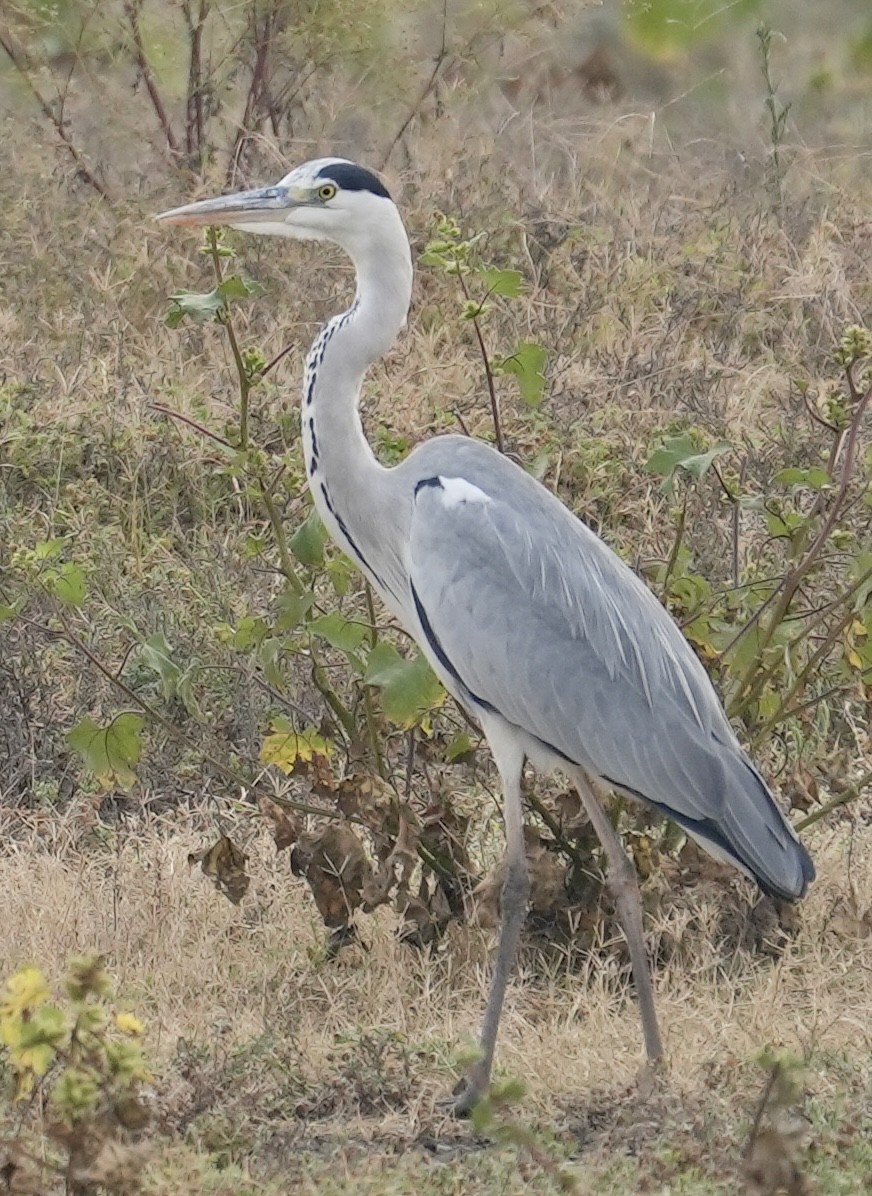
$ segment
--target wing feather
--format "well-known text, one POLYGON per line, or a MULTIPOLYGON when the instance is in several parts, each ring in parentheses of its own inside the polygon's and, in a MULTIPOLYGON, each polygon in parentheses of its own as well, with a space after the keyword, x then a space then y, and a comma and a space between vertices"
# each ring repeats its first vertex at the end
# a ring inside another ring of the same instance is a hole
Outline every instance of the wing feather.
POLYGON ((581 768, 649 801, 732 858, 774 891, 797 896, 814 873, 810 862, 755 769, 741 750, 707 674, 670 616, 637 576, 550 493, 505 459, 479 446, 479 454, 463 449, 467 460, 462 477, 487 496, 487 501, 445 501, 439 485, 417 488, 410 531, 408 566, 415 599, 424 618, 435 666, 449 662, 451 678, 466 693, 581 768))

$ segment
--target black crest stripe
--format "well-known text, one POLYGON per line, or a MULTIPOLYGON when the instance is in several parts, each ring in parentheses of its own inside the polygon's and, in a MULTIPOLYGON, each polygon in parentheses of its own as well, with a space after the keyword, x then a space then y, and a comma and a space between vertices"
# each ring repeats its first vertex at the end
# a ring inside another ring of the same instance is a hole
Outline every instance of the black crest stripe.
POLYGON ((328 164, 321 168, 316 177, 328 179, 336 183, 339 188, 350 191, 368 191, 378 196, 390 199, 389 193, 379 178, 372 172, 365 168, 352 163, 337 162, 333 164, 328 164))

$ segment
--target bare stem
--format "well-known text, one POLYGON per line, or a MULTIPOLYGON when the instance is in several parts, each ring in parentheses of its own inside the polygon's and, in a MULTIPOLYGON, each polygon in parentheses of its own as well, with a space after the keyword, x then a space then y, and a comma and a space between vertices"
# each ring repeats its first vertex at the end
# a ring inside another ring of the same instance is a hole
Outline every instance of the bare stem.
MULTIPOLYGON (((493 374, 487 349, 484 341, 479 322, 476 317, 472 317, 471 322, 473 326, 483 363, 489 395, 496 446, 501 453, 505 452, 498 398, 493 374)), ((463 294, 468 302, 471 298, 463 274, 459 272, 458 276, 463 294)))
POLYGON ((687 511, 690 490, 690 486, 685 486, 682 504, 678 519, 673 545, 666 566, 663 580, 662 591, 663 596, 667 595, 669 582, 676 564, 683 540, 686 523, 687 511))

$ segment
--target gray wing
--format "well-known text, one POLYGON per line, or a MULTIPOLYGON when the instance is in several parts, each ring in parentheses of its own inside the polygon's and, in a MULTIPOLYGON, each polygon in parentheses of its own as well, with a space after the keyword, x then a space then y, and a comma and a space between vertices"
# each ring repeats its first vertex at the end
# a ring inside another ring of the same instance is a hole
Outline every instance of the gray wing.
POLYGON ((431 463, 444 466, 439 474, 418 471, 409 547, 409 573, 418 614, 431 654, 470 703, 492 709, 572 763, 654 805, 757 878, 764 887, 788 897, 801 894, 809 878, 810 862, 753 766, 741 750, 703 667, 667 612, 634 573, 552 495, 507 460, 478 445, 482 452, 460 454, 462 470, 452 470, 444 452, 431 463))

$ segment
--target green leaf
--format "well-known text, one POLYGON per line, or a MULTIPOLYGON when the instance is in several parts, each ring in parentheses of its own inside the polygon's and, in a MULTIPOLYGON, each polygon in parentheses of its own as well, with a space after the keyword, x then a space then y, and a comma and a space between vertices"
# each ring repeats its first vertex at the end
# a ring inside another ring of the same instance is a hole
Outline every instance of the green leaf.
POLYGON ((807 469, 788 467, 775 474, 774 480, 780 484, 793 486, 797 485, 819 490, 829 482, 829 477, 826 471, 820 467, 814 467, 807 469))
POLYGON ((286 688, 285 680, 280 668, 283 645, 281 640, 273 636, 269 636, 263 640, 259 647, 258 654, 267 682, 275 689, 281 692, 286 688))
POLYGON ((313 508, 306 519, 296 531, 289 541, 289 546, 291 551, 300 563, 310 568, 319 567, 324 561, 324 547, 328 538, 327 532, 316 510, 313 508))
POLYGON ((540 345, 534 342, 525 341, 520 343, 512 355, 494 363, 495 372, 512 375, 516 378, 522 400, 529 406, 534 408, 539 406, 544 391, 545 381, 544 371, 547 361, 547 351, 540 345))
POLYGON ((264 288, 258 283, 238 275, 233 275, 224 279, 215 289, 215 293, 224 301, 249 298, 258 298, 264 294, 264 288))
POLYGON ((325 569, 329 581, 337 597, 342 598, 348 593, 350 587, 351 579, 357 571, 355 565, 346 557, 342 555, 337 555, 327 561, 325 569))
POLYGON ((725 442, 719 442, 706 452, 700 452, 690 435, 684 432, 679 436, 667 438, 650 457, 645 466, 648 471, 663 478, 662 488, 668 495, 673 493, 675 473, 680 469, 699 481, 708 470, 716 458, 730 451, 733 447, 725 442))
POLYGON ((407 729, 420 722, 422 718, 445 703, 445 692, 424 656, 419 653, 410 660, 403 658, 391 644, 381 641, 373 649, 369 657, 364 680, 381 689, 384 713, 390 720, 407 729))
POLYGON ((214 628, 216 635, 220 642, 226 644, 239 651, 245 651, 258 647, 269 632, 269 627, 262 618, 255 616, 244 616, 239 621, 238 626, 234 628, 228 624, 219 624, 214 628))
POLYGON ((164 322, 169 328, 177 328, 187 316, 197 323, 204 323, 213 321, 224 305, 224 300, 216 288, 209 292, 203 293, 180 291, 169 296, 170 307, 166 314, 164 322))
POLYGON ((234 274, 225 279, 211 291, 202 293, 183 291, 176 292, 169 297, 170 307, 165 317, 165 324, 172 328, 177 328, 187 316, 198 323, 206 323, 214 320, 230 301, 263 295, 263 286, 234 274))
POLYGON ((193 680, 198 670, 198 664, 194 659, 185 671, 180 674, 176 687, 176 695, 182 703, 190 716, 203 722, 203 714, 193 690, 193 680))
MULTIPOLYGON (((852 563, 851 572, 851 578, 855 581, 867 574, 872 568, 872 552, 866 551, 860 551, 852 563)), ((868 577, 858 590, 854 599, 854 610, 859 611, 863 609, 872 597, 872 577, 868 577)))
POLYGON ((14 620, 25 606, 25 602, 24 598, 20 597, 11 604, 4 604, 0 603, 0 623, 14 620))
POLYGON ((141 756, 141 732, 144 720, 141 715, 131 712, 125 712, 116 716, 103 728, 88 715, 67 733, 66 738, 69 745, 80 755, 89 771, 93 773, 100 783, 107 788, 129 789, 136 780, 134 769, 141 756))
POLYGON ((314 603, 314 594, 311 590, 298 593, 288 586, 279 597, 277 603, 277 615, 274 626, 275 631, 285 633, 292 631, 300 624, 314 603))
POLYGON ((85 580, 81 568, 68 561, 46 576, 46 583, 51 592, 64 604, 75 607, 81 607, 85 597, 85 580))
POLYGON ((308 626, 310 633, 336 648, 345 652, 352 652, 359 647, 369 632, 368 626, 362 622, 349 620, 335 611, 312 620, 308 626))
POLYGON ((55 538, 50 540, 37 543, 33 550, 33 558, 38 561, 43 561, 57 558, 60 554, 66 544, 66 540, 62 538, 55 538))
POLYGON ((520 296, 523 291, 524 280, 521 272, 517 270, 507 269, 485 268, 480 271, 480 275, 487 287, 489 294, 512 298, 520 296))
POLYGON ((450 742, 447 746, 445 752, 445 757, 448 762, 453 762, 462 757, 469 757, 473 751, 473 744, 471 738, 467 732, 459 732, 450 742))
POLYGON ((164 699, 168 701, 175 697, 177 692, 181 669, 172 659, 172 649, 162 632, 158 632, 147 638, 140 650, 140 658, 143 664, 160 678, 164 699))

